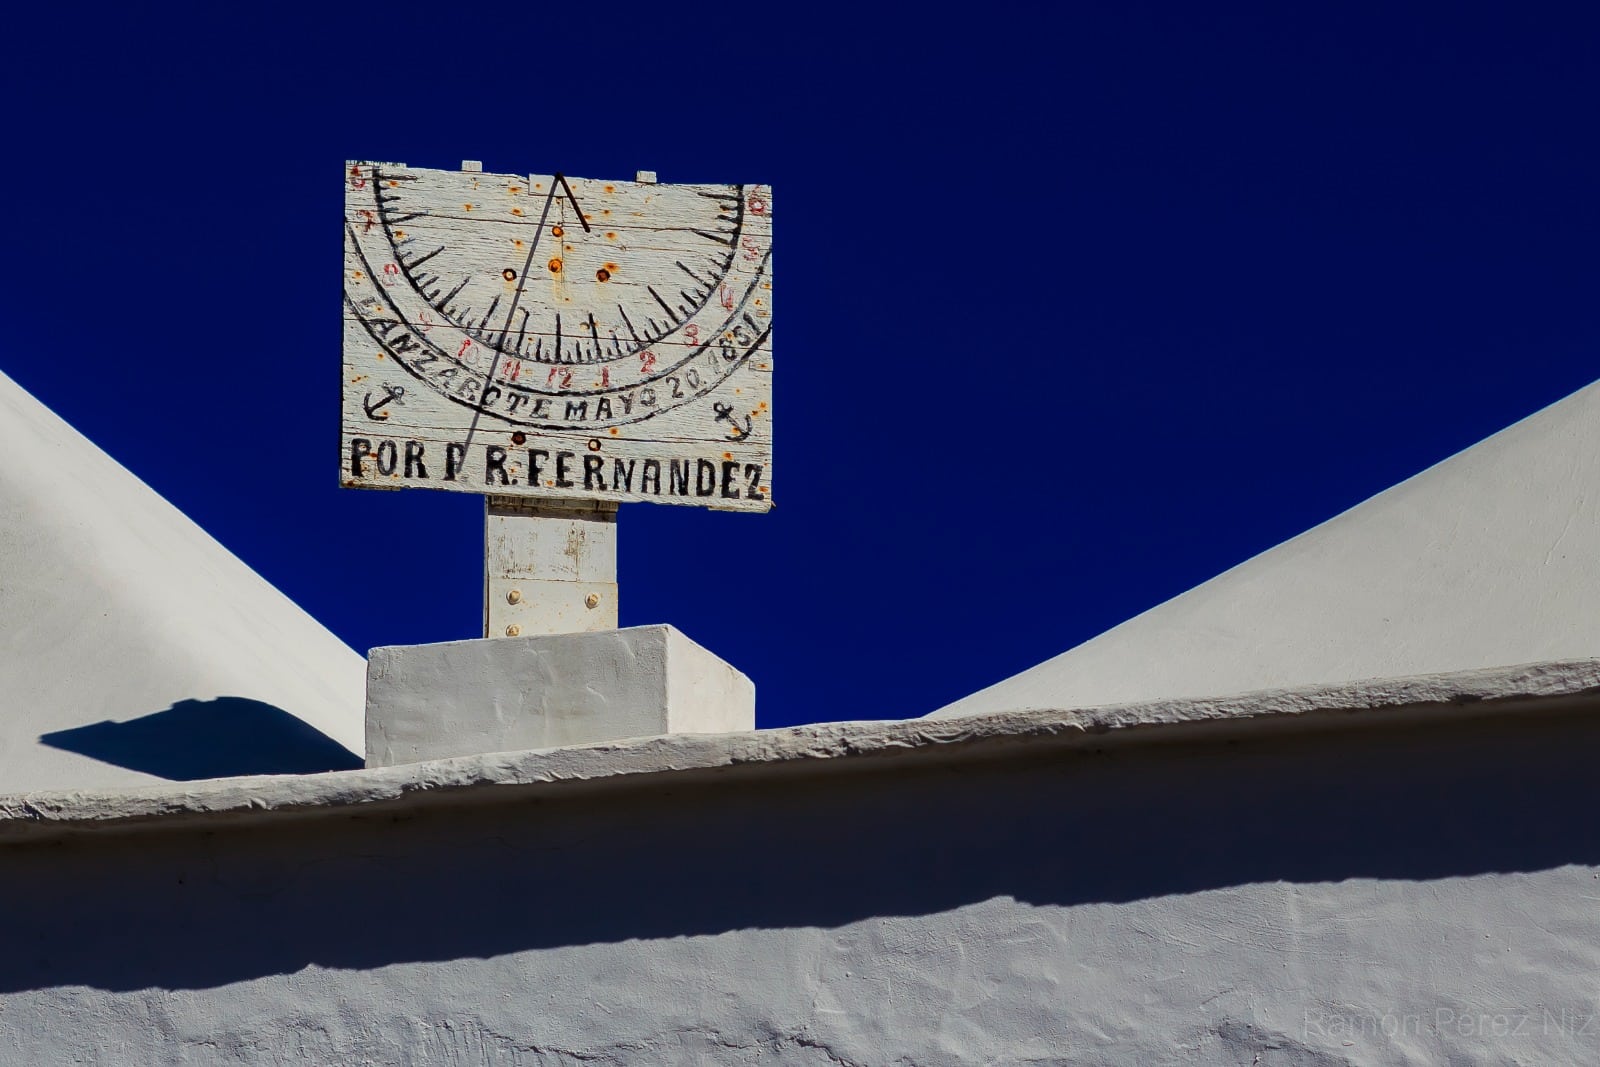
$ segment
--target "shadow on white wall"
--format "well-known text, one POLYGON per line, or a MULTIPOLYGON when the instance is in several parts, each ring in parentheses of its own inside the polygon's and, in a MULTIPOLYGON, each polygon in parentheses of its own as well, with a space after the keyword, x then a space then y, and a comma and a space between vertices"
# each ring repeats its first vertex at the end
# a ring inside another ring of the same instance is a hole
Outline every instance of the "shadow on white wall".
POLYGON ((122 767, 176 781, 263 774, 304 774, 361 767, 361 759, 318 730, 277 706, 252 699, 226 696, 207 701, 190 699, 178 701, 167 709, 125 721, 107 721, 41 734, 39 743, 122 767))

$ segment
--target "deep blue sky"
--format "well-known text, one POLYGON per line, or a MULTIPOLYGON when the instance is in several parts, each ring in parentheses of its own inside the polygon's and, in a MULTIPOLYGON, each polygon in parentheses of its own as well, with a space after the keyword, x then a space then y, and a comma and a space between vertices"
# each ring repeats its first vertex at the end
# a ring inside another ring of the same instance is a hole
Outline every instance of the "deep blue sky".
POLYGON ((378 494, 337 488, 342 161, 367 157, 441 168, 480 158, 489 170, 772 184, 776 211, 774 513, 760 517, 631 504, 620 515, 623 624, 671 622, 754 677, 761 725, 920 714, 1053 655, 1355 503, 1596 378, 1600 336, 1600 69, 1594 8, 1469 7, 1216 5, 914 6, 367 3, 190 11, 64 5, 12 15, 0 41, 6 106, 0 365, 357 649, 479 635, 482 507, 477 499, 426 491, 378 494))

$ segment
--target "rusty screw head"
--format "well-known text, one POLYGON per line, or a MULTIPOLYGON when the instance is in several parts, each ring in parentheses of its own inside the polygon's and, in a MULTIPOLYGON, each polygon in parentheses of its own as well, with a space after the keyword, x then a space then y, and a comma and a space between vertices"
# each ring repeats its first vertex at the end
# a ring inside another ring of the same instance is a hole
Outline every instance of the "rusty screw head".
POLYGON ((519 589, 511 589, 506 595, 507 602, 511 604, 516 604, 521 601, 522 595, 519 589))
POLYGON ((509 637, 517 637, 520 633, 520 626, 516 624, 512 624, 506 627, 505 634, 509 637))
POLYGON ((589 593, 585 599, 585 604, 587 608, 592 609, 597 607, 600 602, 600 596, 595 593, 589 593))

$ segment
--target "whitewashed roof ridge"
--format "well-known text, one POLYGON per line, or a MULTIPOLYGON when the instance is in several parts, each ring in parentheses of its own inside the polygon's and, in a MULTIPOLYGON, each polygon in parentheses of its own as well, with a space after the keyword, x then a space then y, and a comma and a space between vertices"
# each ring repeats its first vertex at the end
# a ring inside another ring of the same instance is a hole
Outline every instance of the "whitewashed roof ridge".
POLYGON ((1033 668, 937 710, 934 717, 1227 695, 1264 689, 1328 684, 1600 656, 1600 383, 1595 383, 1300 535, 1033 668))
POLYGON ((166 775, 92 757, 40 738, 105 723, 139 721, 181 705, 183 715, 204 715, 211 707, 279 717, 286 711, 355 754, 363 750, 364 660, 183 514, 11 380, 0 373, 0 623, 0 791, 110 787, 162 780, 166 775))

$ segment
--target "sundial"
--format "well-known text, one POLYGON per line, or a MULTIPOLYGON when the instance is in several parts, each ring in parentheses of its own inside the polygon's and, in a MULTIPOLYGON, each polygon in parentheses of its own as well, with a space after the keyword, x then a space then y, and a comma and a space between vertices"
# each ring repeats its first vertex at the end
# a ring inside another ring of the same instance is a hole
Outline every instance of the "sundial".
MULTIPOLYGON (((369 161, 345 164, 344 313, 341 485, 368 488, 430 488, 488 496, 490 573, 486 580, 486 632, 504 615, 522 632, 541 610, 518 585, 520 611, 495 609, 496 536, 531 544, 553 531, 515 521, 584 515, 591 522, 613 522, 617 503, 637 501, 763 512, 772 506, 771 445, 772 196, 770 186, 658 184, 645 172, 632 181, 486 173, 470 162, 455 172, 369 161)), ((608 589, 583 594, 610 607, 568 628, 587 629, 615 614, 614 561, 608 589)))

